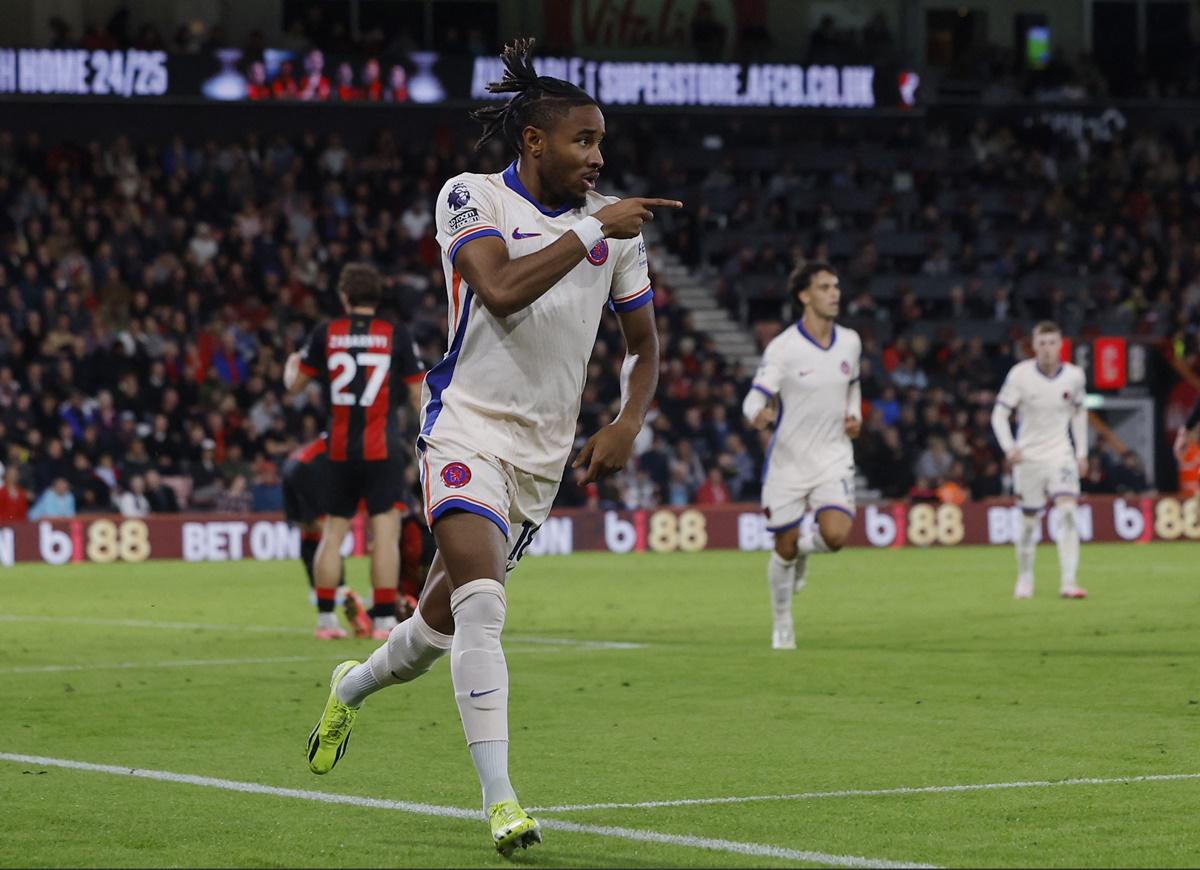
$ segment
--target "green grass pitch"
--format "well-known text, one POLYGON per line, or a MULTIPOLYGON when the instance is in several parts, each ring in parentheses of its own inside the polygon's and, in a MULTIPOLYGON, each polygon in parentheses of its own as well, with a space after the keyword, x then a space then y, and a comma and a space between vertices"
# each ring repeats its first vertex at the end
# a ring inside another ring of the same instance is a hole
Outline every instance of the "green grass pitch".
MULTIPOLYGON (((522 801, 536 807, 791 795, 787 799, 542 810, 546 841, 510 863, 542 867, 783 866, 899 862, 952 866, 1197 866, 1200 853, 1200 545, 1084 545, 1080 580, 1092 593, 1084 602, 1059 600, 1054 548, 1039 547, 1037 597, 1013 601, 1014 557, 1009 548, 845 552, 812 560, 808 587, 795 599, 798 651, 772 652, 764 554, 580 555, 526 559, 510 582, 506 646, 511 676, 511 768, 522 801), (999 788, 829 795, 834 792, 1016 783, 999 788)), ((357 803, 334 804, 272 791, 253 793, 14 760, 22 755, 464 810, 478 809, 479 791, 464 743, 445 662, 416 683, 377 694, 363 708, 347 756, 326 778, 308 773, 303 744, 323 704, 331 665, 374 649, 372 641, 316 642, 300 564, 244 562, 229 564, 148 563, 135 566, 14 567, 0 574, 0 696, 3 700, 0 866, 501 866, 482 820, 357 803)), ((347 568, 358 588, 366 586, 363 562, 347 568)))

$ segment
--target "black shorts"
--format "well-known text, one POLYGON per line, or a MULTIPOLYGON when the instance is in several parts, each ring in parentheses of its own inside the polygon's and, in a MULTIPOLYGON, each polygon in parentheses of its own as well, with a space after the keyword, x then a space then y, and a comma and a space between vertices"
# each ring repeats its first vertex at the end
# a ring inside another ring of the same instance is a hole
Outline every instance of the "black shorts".
POLYGON ((329 515, 344 518, 352 518, 356 513, 360 500, 365 500, 368 515, 374 516, 392 510, 398 502, 403 500, 404 490, 404 461, 397 458, 374 461, 353 460, 329 463, 329 484, 325 501, 329 515))
POLYGON ((285 518, 291 523, 302 524, 315 522, 327 513, 329 464, 323 455, 307 463, 292 459, 285 460, 281 475, 285 518))

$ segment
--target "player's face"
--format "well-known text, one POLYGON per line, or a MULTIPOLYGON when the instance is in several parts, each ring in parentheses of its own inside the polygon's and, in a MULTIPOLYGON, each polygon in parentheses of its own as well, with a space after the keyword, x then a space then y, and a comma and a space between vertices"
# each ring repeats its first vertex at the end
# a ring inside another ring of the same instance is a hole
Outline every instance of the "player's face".
POLYGON ((807 289, 801 292, 800 296, 805 305, 806 309, 811 309, 817 316, 828 319, 836 318, 840 308, 840 289, 838 277, 832 273, 822 271, 813 276, 807 289))
POLYGON ((1038 364, 1045 369, 1056 366, 1061 359, 1062 337, 1060 333, 1042 333, 1034 336, 1033 341, 1033 347, 1038 364))
POLYGON ((545 146, 539 164, 539 174, 547 198, 575 208, 583 205, 587 192, 595 189, 599 173, 604 163, 600 150, 600 144, 605 134, 604 118, 598 106, 575 106, 546 133, 545 146))

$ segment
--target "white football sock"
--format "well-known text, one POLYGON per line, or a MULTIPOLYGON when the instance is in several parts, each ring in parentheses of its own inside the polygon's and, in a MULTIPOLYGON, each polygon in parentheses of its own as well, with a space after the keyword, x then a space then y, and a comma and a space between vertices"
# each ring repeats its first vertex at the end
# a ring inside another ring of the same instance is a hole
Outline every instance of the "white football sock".
POLYGON ((769 587, 775 621, 779 622, 791 616, 792 599, 795 581, 796 560, 785 561, 777 552, 772 551, 768 565, 768 575, 769 587))
POLYGON ((317 626, 321 629, 338 629, 340 626, 336 613, 330 612, 323 612, 318 614, 317 626))
POLYGON ((507 770, 507 749, 508 735, 507 706, 509 686, 507 667, 500 640, 506 612, 506 599, 503 585, 495 579, 480 578, 458 587, 451 595, 451 605, 456 627, 451 650, 451 677, 468 747, 483 743, 504 743, 503 752, 497 747, 472 750, 472 756, 485 797, 485 810, 487 796, 512 792, 507 770))
POLYGON ((481 782, 484 813, 495 803, 505 800, 516 800, 516 795, 508 776, 508 740, 490 740, 470 744, 469 749, 481 782))
POLYGON ((397 626, 399 620, 394 616, 388 616, 384 617, 372 617, 372 626, 374 631, 385 630, 390 631, 397 626))
POLYGON ((455 694, 468 744, 489 740, 508 740, 507 707, 509 683, 506 663, 500 641, 506 610, 506 602, 503 584, 493 579, 478 579, 465 584, 451 593, 451 604, 456 626, 451 649, 451 673, 455 694))
POLYGON ((1075 586, 1080 548, 1080 544, 1075 504, 1068 507, 1058 506, 1059 524, 1057 545, 1060 567, 1060 589, 1065 590, 1075 586))
POLYGON ((1016 550, 1018 566, 1018 577, 1032 580, 1034 560, 1036 549, 1035 536, 1038 523, 1038 513, 1022 513, 1021 527, 1016 544, 1016 550))
POLYGON ((365 662, 352 669, 340 682, 337 689, 338 699, 343 703, 357 707, 371 694, 385 687, 411 681, 428 671, 433 664, 451 648, 452 638, 429 627, 418 609, 411 617, 393 628, 386 642, 375 650, 365 662))
POLYGON ((797 545, 800 553, 806 555, 813 553, 830 553, 831 550, 821 534, 819 528, 814 528, 813 531, 800 537, 797 545))

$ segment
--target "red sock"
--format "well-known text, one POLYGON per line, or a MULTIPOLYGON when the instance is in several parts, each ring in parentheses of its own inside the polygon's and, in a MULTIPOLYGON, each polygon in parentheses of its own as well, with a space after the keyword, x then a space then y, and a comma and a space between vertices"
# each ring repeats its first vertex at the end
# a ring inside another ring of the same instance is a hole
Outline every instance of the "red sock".
POLYGON ((373 588, 373 604, 372 613, 375 618, 396 617, 396 605, 397 591, 395 587, 373 588))
POLYGON ((317 609, 319 613, 333 613, 335 608, 337 593, 337 588, 332 588, 316 587, 317 605, 317 609))

